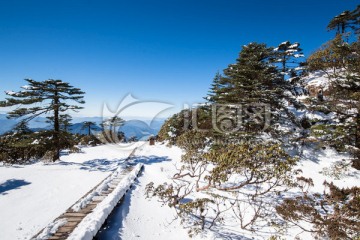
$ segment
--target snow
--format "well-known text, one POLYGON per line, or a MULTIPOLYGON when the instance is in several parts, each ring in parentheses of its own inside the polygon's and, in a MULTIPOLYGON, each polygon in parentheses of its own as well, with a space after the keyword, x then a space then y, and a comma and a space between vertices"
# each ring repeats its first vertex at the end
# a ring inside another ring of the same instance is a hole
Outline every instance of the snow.
POLYGON ((187 232, 180 224, 180 220, 175 218, 175 212, 166 205, 164 206, 154 198, 149 199, 145 198, 145 186, 150 182, 157 184, 161 184, 170 179, 175 174, 176 170, 174 164, 179 164, 180 159, 183 151, 177 147, 168 148, 163 144, 156 143, 155 147, 146 145, 136 151, 137 157, 133 160, 136 162, 143 162, 145 165, 145 169, 132 190, 126 195, 123 203, 108 220, 109 224, 108 229, 102 229, 98 235, 99 239, 135 239, 178 240, 189 239, 187 232))
POLYGON ((341 187, 351 187, 360 185, 360 172, 352 168, 347 172, 346 177, 339 179, 332 178, 323 174, 324 168, 328 168, 329 166, 337 161, 341 161, 349 159, 349 155, 337 153, 334 149, 328 148, 319 150, 315 152, 313 149, 303 149, 303 155, 298 165, 302 171, 302 175, 307 178, 313 178, 314 184, 313 191, 322 193, 324 189, 323 185, 324 181, 333 182, 336 186, 341 187))
MULTIPOLYGON (((45 235, 53 232, 64 223, 60 221, 47 225, 78 200, 75 206, 77 210, 87 203, 91 198, 81 198, 87 192, 107 177, 111 178, 122 172, 125 159, 133 149, 137 147, 134 157, 128 161, 137 167, 122 180, 112 193, 107 196, 78 226, 68 239, 91 239, 114 207, 115 209, 110 215, 106 229, 101 229, 97 235, 98 239, 140 239, 175 240, 189 239, 187 231, 176 217, 174 210, 160 203, 156 197, 149 199, 145 197, 145 186, 152 181, 156 185, 169 182, 180 166, 181 156, 184 152, 177 147, 168 147, 162 143, 151 146, 145 142, 139 142, 131 146, 119 145, 110 145, 87 148, 83 148, 83 153, 72 153, 66 156, 62 156, 61 161, 49 164, 38 163, 24 166, 0 166, 0 206, 1 218, 7 221, 0 221, 0 227, 1 239, 29 239, 46 226, 45 235), (115 206, 119 200, 132 183, 133 187, 125 196, 123 201, 119 208, 115 206), (144 165, 144 172, 133 182, 142 164, 144 165)), ((339 161, 347 160, 349 156, 345 154, 340 154, 330 148, 315 150, 309 147, 304 147, 297 168, 301 168, 303 177, 311 177, 314 181, 313 192, 322 192, 324 188, 322 184, 325 180, 331 182, 340 187, 360 186, 360 172, 352 169, 345 172, 339 180, 324 174, 324 170, 339 161)), ((255 234, 250 232, 241 230, 236 221, 231 219, 229 214, 226 223, 195 237, 195 239, 217 239, 221 238, 252 239, 268 239, 270 232, 276 233, 276 229, 268 228, 255 234)), ((300 229, 291 229, 282 237, 288 239, 294 239, 300 229)), ((96 191, 101 190, 108 182, 106 181, 96 189, 91 197, 96 197, 96 191)), ((305 240, 308 235, 302 233, 298 236, 305 240)), ((196 192, 189 197, 194 197, 205 193, 196 192)))
MULTIPOLYGON (((305 57, 303 54, 295 54, 294 57, 296 58, 305 57)), ((295 70, 296 70, 296 69, 295 68, 295 70)))
POLYGON ((26 90, 31 90, 34 88, 28 85, 23 85, 25 86, 20 87, 26 90))
MULTIPOLYGON (((126 192, 130 187, 140 171, 144 164, 138 163, 135 167, 117 186, 103 201, 99 203, 93 211, 84 218, 67 239, 70 240, 89 240, 93 239, 97 232, 105 221, 108 216, 126 192)), ((113 175, 118 173, 115 172, 113 175)))
POLYGON ((16 92, 12 91, 5 91, 6 94, 11 96, 15 96, 18 94, 16 92))
POLYGON ((325 73, 320 72, 316 72, 314 73, 310 73, 309 76, 308 76, 304 78, 304 83, 308 86, 310 86, 323 87, 325 91, 329 86, 330 81, 328 77, 327 77, 325 73))
POLYGON ((52 234, 56 233, 58 229, 67 223, 67 220, 65 219, 58 219, 53 223, 49 224, 35 239, 36 240, 40 240, 49 238, 52 234))
POLYGON ((107 145, 89 148, 83 148, 83 153, 74 153, 66 156, 62 156, 60 161, 54 163, 46 164, 40 162, 28 165, 0 166, 0 214, 1 212, 0 231, 2 240, 29 239, 50 223, 105 178, 114 170, 124 163, 126 158, 137 144, 130 147, 107 145))
POLYGON ((290 44, 289 48, 295 48, 299 47, 300 44, 299 43, 295 43, 291 45, 290 44))

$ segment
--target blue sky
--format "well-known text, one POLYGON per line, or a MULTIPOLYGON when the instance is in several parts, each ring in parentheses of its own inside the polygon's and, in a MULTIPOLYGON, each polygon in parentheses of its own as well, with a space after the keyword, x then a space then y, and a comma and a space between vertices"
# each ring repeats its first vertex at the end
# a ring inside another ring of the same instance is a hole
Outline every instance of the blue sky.
MULTIPOLYGON (((352 10, 359 4, 358 0, 304 0, 300 1, 264 0, 243 1, 239 0, 125 0, 78 0, 74 1, 68 0, 0 0, 0 100, 5 98, 4 90, 18 90, 24 83, 23 78, 42 80, 51 78, 64 80, 85 91, 85 108, 79 115, 99 116, 104 102, 115 108, 123 98, 129 93, 141 100, 148 100, 166 102, 176 106, 164 115, 178 111, 184 103, 191 104, 201 102, 206 95, 215 73, 222 70, 235 61, 242 45, 252 42, 263 42, 273 47, 284 41, 300 42, 307 56, 335 34, 326 32, 326 26, 331 18, 347 9, 352 10)), ((128 115, 149 117, 148 106, 128 112, 128 115)))

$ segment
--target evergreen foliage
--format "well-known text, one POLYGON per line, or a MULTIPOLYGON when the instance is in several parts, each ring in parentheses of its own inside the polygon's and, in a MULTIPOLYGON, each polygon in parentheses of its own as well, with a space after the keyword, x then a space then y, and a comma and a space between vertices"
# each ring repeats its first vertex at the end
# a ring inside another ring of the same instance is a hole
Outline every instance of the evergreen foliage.
POLYGON ((125 121, 121 118, 117 116, 113 116, 113 117, 106 119, 105 118, 101 124, 100 124, 103 130, 102 133, 100 137, 102 142, 107 143, 117 143, 122 141, 125 140, 125 136, 123 132, 119 131, 119 128, 124 125, 125 121))
MULTIPOLYGON (((334 39, 325 44, 308 58, 306 64, 299 61, 303 55, 298 43, 284 42, 274 49, 263 44, 253 43, 243 47, 236 62, 230 65, 221 73, 216 73, 207 98, 207 103, 203 106, 175 114, 165 122, 159 133, 159 140, 167 140, 185 150, 181 160, 182 164, 170 183, 166 183, 156 186, 152 183, 147 185, 147 197, 156 196, 165 204, 175 209, 178 215, 187 226, 192 226, 189 232, 191 236, 215 225, 226 222, 222 216, 231 212, 241 228, 253 231, 259 227, 258 222, 273 224, 281 229, 291 223, 318 236, 333 239, 358 238, 359 226, 359 188, 341 189, 332 184, 324 184, 331 190, 322 194, 311 194, 307 191, 313 184, 312 180, 299 176, 300 171, 294 170, 298 158, 288 156, 289 144, 296 142, 302 146, 307 142, 315 150, 330 146, 339 151, 353 153, 354 159, 353 166, 360 169, 360 120, 359 115, 360 107, 360 47, 359 38, 355 39, 344 32, 349 29, 358 34, 360 5, 354 10, 343 13, 329 24, 329 29, 337 29, 338 33, 334 39), (329 88, 325 95, 321 90, 321 96, 306 98, 299 103, 292 94, 294 87, 302 84, 301 79, 305 74, 317 71, 325 72, 329 80, 329 88), (251 114, 257 111, 256 107, 259 102, 270 106, 271 120, 270 127, 265 129, 260 127, 251 114), (224 118, 231 128, 237 119, 233 117, 237 106, 241 106, 242 116, 241 127, 234 132, 227 132, 225 127, 216 127, 224 118), (295 108, 320 113, 327 116, 325 120, 318 120, 305 114, 298 120, 289 110, 295 108), (301 193, 292 198, 283 199, 282 193, 296 186, 300 187, 301 193), (302 221, 310 223, 311 228, 303 228, 302 221), (197 195, 192 195, 195 191, 202 193, 197 195), (297 181, 291 177, 298 175, 297 181), (216 112, 218 107, 223 111, 216 112), (287 133, 282 129, 290 129, 287 133)), ((348 163, 334 166, 349 167, 348 163)))
POLYGON ((11 106, 22 105, 8 113, 8 118, 21 118, 21 122, 24 123, 29 121, 34 118, 43 114, 51 114, 51 118, 48 120, 53 121, 52 137, 51 142, 50 149, 54 151, 54 154, 52 158, 53 161, 58 160, 60 156, 61 142, 64 132, 60 129, 61 123, 60 118, 61 114, 69 110, 77 111, 82 108, 78 104, 84 104, 83 96, 84 92, 79 89, 72 86, 68 83, 61 80, 55 80, 51 79, 43 81, 37 81, 30 79, 24 79, 29 84, 21 88, 25 90, 17 92, 9 91, 5 93, 9 96, 5 101, 1 102, 1 106, 11 106), (70 104, 70 100, 77 104, 70 104))
POLYGON ((168 141, 169 145, 177 144, 178 139, 184 134, 192 130, 201 132, 205 132, 208 137, 213 134, 212 132, 211 109, 209 109, 209 106, 201 106, 191 109, 182 110, 180 113, 175 114, 165 121, 158 134, 158 141, 168 141))
MULTIPOLYGON (((59 119, 60 129, 63 131, 68 132, 69 129, 72 125, 71 120, 72 122, 72 117, 68 114, 61 114, 59 115, 59 119)), ((54 118, 53 116, 49 116, 48 118, 47 116, 47 123, 50 123, 52 126, 54 123, 54 118)))
MULTIPOLYGON (((337 240, 338 239, 358 239, 360 236, 360 187, 346 188, 338 188, 332 183, 325 182, 324 184, 328 191, 321 194, 312 194, 303 189, 302 194, 293 198, 288 198, 283 201, 284 202, 276 207, 277 212, 287 221, 292 223, 305 231, 311 232, 322 238, 337 240), (308 228, 307 223, 311 223, 313 228, 308 228)), ((312 179, 299 179, 303 182, 306 181, 312 185, 312 179)))
POLYGON ((241 107, 242 111, 242 119, 241 127, 235 135, 247 138, 253 138, 260 135, 264 131, 272 134, 275 138, 280 132, 275 128, 280 124, 292 124, 299 125, 294 115, 288 110, 288 106, 292 105, 298 108, 303 107, 294 97, 291 92, 293 88, 292 84, 283 78, 282 71, 289 71, 288 63, 291 58, 295 56, 295 52, 300 51, 297 44, 287 46, 286 43, 280 50, 274 51, 273 47, 268 47, 264 44, 254 43, 250 43, 242 49, 235 64, 231 64, 223 71, 223 75, 217 74, 207 99, 213 104, 234 104, 241 107), (254 113, 257 113, 261 107, 269 107, 264 111, 271 116, 271 121, 267 123, 259 124, 260 119, 254 119, 254 113), (274 63, 280 58, 285 69, 279 69, 274 63), (287 49, 293 51, 294 55, 286 53, 287 49))
MULTIPOLYGON (((52 142, 53 135, 53 131, 48 131, 32 132, 26 125, 26 123, 21 123, 12 131, 0 137, 0 161, 3 162, 12 164, 17 163, 25 163, 30 161, 35 160, 46 158, 51 161, 54 153, 53 140, 52 142)), ((77 141, 74 135, 63 131, 60 135, 60 143, 58 147, 62 149, 73 149, 77 141)))
POLYGON ((284 80, 286 79, 286 75, 289 80, 290 81, 294 83, 299 81, 300 77, 299 77, 304 69, 303 65, 305 64, 298 59, 304 59, 304 55, 301 48, 300 47, 300 43, 294 42, 296 43, 291 43, 290 41, 286 41, 282 43, 276 48, 274 50, 276 53, 276 57, 275 62, 281 63, 280 64, 280 70, 284 80))
POLYGON ((83 126, 82 129, 87 129, 87 135, 89 136, 91 135, 91 131, 96 125, 96 123, 95 122, 87 121, 85 122, 83 122, 83 126))
POLYGON ((358 34, 360 33, 359 30, 360 30, 359 25, 360 27, 360 5, 358 5, 355 9, 351 11, 347 10, 336 16, 330 21, 327 27, 329 31, 334 30, 336 30, 336 34, 345 34, 347 29, 349 29, 353 31, 358 34))
POLYGON ((326 114, 331 112, 335 114, 338 122, 331 122, 324 124, 320 122, 312 127, 312 132, 317 134, 315 136, 331 146, 335 146, 338 150, 351 152, 354 156, 354 161, 353 166, 360 169, 360 113, 360 46, 360 38, 353 42, 346 42, 342 34, 337 34, 335 38, 324 45, 317 51, 308 58, 308 66, 311 71, 320 71, 325 72, 329 80, 329 92, 325 100, 319 99, 314 99, 310 109, 324 111, 326 114), (321 128, 321 131, 317 130, 321 128))

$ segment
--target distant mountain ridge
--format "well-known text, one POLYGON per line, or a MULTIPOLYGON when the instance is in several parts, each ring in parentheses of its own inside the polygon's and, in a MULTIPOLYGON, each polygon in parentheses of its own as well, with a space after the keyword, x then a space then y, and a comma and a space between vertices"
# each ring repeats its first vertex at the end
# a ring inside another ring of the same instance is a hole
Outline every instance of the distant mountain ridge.
MULTIPOLYGON (((120 131, 124 132, 126 138, 136 137, 137 139, 142 140, 146 139, 150 136, 157 135, 157 134, 165 120, 161 119, 157 119, 152 121, 148 120, 131 120, 125 121, 124 125, 120 127, 120 131)), ((102 130, 99 125, 103 119, 102 117, 74 117, 72 126, 69 129, 70 133, 87 134, 88 129, 84 128, 84 122, 89 121, 95 122, 98 126, 93 127, 93 130, 98 131, 102 130)), ((18 121, 11 119, 7 119, 6 114, 0 114, 0 134, 3 134, 9 131, 15 126, 18 121)), ((39 117, 29 122, 29 126, 31 130, 37 131, 47 129, 51 129, 51 126, 45 121, 48 120, 44 117, 39 117)))

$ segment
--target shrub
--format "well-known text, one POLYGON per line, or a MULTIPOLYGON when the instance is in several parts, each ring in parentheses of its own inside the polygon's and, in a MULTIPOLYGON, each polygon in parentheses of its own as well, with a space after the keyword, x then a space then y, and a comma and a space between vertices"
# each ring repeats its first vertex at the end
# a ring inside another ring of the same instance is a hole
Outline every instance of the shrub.
POLYGON ((292 223, 305 231, 311 232, 322 238, 336 239, 358 239, 360 236, 360 187, 344 188, 339 188, 332 183, 325 182, 324 184, 327 189, 328 187, 328 193, 318 194, 310 194, 306 191, 303 191, 301 195, 293 198, 288 198, 283 201, 284 202, 276 207, 277 213, 287 221, 292 223), (312 226, 312 228, 305 227, 309 222, 312 226))

